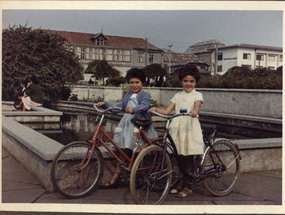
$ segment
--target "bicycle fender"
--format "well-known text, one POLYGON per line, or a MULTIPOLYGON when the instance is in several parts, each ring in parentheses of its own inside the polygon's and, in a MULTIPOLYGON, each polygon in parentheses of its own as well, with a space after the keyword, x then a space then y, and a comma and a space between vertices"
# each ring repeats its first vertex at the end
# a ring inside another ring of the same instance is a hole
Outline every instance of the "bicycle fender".
MULTIPOLYGON (((103 160, 104 161, 104 158, 102 153, 99 147, 96 145, 94 150, 98 150, 103 160)), ((103 164, 103 171, 104 169, 105 162, 102 162, 103 164)))

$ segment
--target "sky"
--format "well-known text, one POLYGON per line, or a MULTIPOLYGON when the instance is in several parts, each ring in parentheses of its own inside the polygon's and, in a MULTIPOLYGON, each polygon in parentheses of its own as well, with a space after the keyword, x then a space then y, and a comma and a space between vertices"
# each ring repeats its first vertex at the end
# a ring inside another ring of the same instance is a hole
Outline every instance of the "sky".
POLYGON ((160 48, 166 48, 172 44, 172 51, 182 53, 186 51, 188 47, 196 43, 213 39, 218 40, 226 45, 243 44, 263 45, 268 46, 282 47, 283 17, 283 11, 273 10, 191 10, 37 10, 2 10, 2 29, 8 28, 8 26, 27 24, 28 27, 75 32, 92 33, 96 34, 102 32, 107 35, 133 37, 147 39, 152 44, 160 48))

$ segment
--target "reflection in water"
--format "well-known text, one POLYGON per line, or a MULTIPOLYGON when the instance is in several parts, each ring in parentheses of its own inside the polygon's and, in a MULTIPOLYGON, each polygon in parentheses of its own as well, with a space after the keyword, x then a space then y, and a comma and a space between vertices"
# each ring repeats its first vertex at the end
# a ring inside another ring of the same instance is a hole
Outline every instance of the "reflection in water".
MULTIPOLYGON (((99 122, 100 118, 96 121, 97 116, 93 116, 84 114, 63 114, 61 117, 61 123, 47 124, 42 123, 30 124, 24 124, 65 145, 73 141, 84 141, 90 139, 94 133, 95 129, 99 122)), ((282 134, 269 131, 268 132, 254 129, 244 128, 234 126, 218 125, 217 123, 217 128, 219 132, 218 137, 222 137, 230 139, 244 139, 263 138, 282 137, 282 134)), ((118 121, 114 121, 109 119, 105 119, 102 124, 104 130, 112 139, 113 137, 115 128, 118 124, 118 121)), ((159 136, 163 135, 162 134, 165 123, 154 123, 159 136)), ((102 140, 105 142, 105 138, 101 135, 102 140)))
MULTIPOLYGON (((64 114, 61 118, 61 127, 62 133, 60 134, 56 133, 50 134, 52 133, 45 133, 45 135, 65 145, 73 141, 80 141, 78 140, 84 141, 91 138, 94 133, 95 129, 99 122, 99 120, 96 121, 96 117, 94 116, 87 115, 81 114, 74 115, 68 114, 64 114)), ((102 124, 103 130, 112 138, 113 138, 114 130, 118 123, 117 121, 107 120, 105 119, 102 124)), ((106 140, 102 137, 103 141, 105 141, 106 140)))

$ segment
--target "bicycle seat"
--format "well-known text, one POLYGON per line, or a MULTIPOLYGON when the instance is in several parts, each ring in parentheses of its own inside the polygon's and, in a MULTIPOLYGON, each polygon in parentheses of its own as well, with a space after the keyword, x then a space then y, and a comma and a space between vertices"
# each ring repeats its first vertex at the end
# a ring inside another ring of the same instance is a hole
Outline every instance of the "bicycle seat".
POLYGON ((147 126, 152 124, 154 122, 151 120, 146 120, 132 119, 132 121, 136 124, 140 126, 147 126))
POLYGON ((201 126, 202 132, 206 134, 210 134, 214 133, 214 132, 216 129, 216 125, 212 124, 205 124, 201 123, 201 126))

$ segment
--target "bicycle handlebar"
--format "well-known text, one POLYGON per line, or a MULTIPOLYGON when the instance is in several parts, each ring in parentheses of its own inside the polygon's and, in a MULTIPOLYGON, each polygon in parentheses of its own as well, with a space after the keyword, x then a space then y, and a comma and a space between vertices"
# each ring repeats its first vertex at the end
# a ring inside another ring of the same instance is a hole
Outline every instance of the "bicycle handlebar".
POLYGON ((118 110, 123 111, 122 108, 118 107, 110 107, 104 110, 102 110, 98 109, 97 104, 94 104, 93 106, 96 110, 97 111, 104 114, 109 111, 114 110, 118 110))
MULTIPOLYGON (((181 116, 191 116, 191 113, 180 113, 172 115, 168 116, 170 115, 164 115, 159 113, 152 110, 149 111, 149 112, 155 115, 159 116, 163 118, 165 118, 169 120, 176 117, 181 116)), ((197 115, 197 119, 199 116, 200 115, 197 115)))

